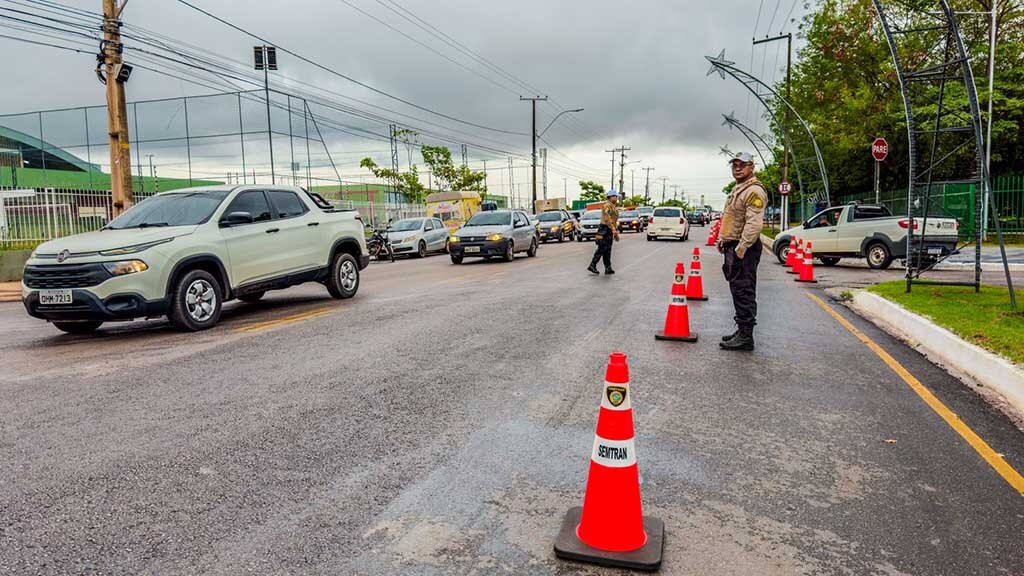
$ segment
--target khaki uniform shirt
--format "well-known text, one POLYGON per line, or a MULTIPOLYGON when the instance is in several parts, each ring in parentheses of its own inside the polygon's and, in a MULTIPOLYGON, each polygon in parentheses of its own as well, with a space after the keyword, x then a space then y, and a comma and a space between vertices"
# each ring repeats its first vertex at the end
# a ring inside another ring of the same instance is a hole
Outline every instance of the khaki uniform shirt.
POLYGON ((602 207, 602 211, 601 224, 607 226, 613 231, 617 230, 618 222, 618 211, 617 206, 610 201, 606 201, 602 207))
POLYGON ((723 212, 721 231, 721 238, 725 241, 738 241, 737 248, 744 252, 759 241, 763 225, 763 218, 765 206, 767 202, 767 194, 762 184, 754 176, 750 179, 736 186, 728 197, 723 212))

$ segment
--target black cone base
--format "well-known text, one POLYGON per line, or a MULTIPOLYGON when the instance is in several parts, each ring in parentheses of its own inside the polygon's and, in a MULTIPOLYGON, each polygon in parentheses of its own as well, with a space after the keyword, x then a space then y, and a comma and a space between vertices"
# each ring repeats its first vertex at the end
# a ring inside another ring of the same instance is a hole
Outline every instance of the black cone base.
POLYGON ((819 281, 815 280, 803 280, 798 278, 797 280, 796 278, 796 282, 811 283, 816 283, 819 281))
POLYGON ((662 331, 655 334, 656 340, 671 341, 692 342, 696 342, 698 339, 698 334, 695 332, 691 332, 689 336, 684 337, 676 336, 671 336, 665 335, 662 331))
POLYGON ((583 507, 573 507, 567 512, 554 545, 555 555, 559 558, 607 566, 628 568, 637 570, 654 571, 661 567, 664 544, 664 523, 659 519, 647 516, 643 516, 643 526, 648 538, 647 542, 642 548, 628 552, 610 552, 592 548, 580 541, 576 535, 576 529, 579 523, 583 507))
POLYGON ((688 300, 697 301, 707 301, 709 297, 705 296, 697 297, 692 297, 688 296, 687 298, 688 300))

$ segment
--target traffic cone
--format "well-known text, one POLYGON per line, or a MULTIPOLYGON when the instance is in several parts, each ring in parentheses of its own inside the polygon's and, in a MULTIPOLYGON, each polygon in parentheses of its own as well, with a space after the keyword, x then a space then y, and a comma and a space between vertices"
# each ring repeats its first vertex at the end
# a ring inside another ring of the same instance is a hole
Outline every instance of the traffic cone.
POLYGON ((795 236, 790 239, 786 261, 784 265, 787 268, 791 268, 794 266, 796 254, 797 241, 795 236))
POLYGON ((663 331, 656 333, 655 338, 661 340, 696 342, 699 335, 690 332, 685 281, 685 271, 683 263, 677 263, 674 280, 671 291, 671 298, 663 331))
POLYGON ((686 295, 689 300, 705 301, 709 299, 703 292, 702 277, 699 247, 694 247, 693 251, 691 268, 688 279, 686 283, 686 295))
POLYGON ((798 239, 797 247, 793 265, 790 270, 787 271, 787 273, 792 274, 799 274, 802 267, 804 258, 803 253, 803 239, 798 239))
POLYGON ((812 243, 808 240, 804 256, 803 264, 801 267, 799 276, 796 280, 797 282, 812 283, 818 283, 814 278, 813 267, 813 262, 812 243))
POLYGON ((583 506, 571 508, 566 515, 554 545, 556 557, 603 565, 655 571, 661 565, 664 543, 664 524, 660 519, 642 516, 642 510, 638 466, 635 451, 629 372, 625 353, 611 353, 608 363, 589 469, 583 506))
POLYGON ((712 227, 708 235, 705 246, 715 246, 717 239, 717 235, 716 231, 714 227, 712 227))

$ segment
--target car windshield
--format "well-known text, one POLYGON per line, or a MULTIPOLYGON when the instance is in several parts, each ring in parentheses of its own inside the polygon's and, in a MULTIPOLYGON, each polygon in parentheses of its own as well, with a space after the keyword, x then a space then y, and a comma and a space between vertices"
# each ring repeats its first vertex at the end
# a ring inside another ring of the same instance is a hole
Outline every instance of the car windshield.
POLYGON ((561 221, 561 214, 557 212, 549 212, 541 214, 537 217, 539 221, 544 222, 556 222, 561 221))
POLYGON ((142 201, 108 224, 107 229, 121 229, 155 227, 186 226, 201 224, 208 220, 213 213, 227 196, 229 191, 216 191, 167 193, 155 195, 142 201))
POLYGON ((589 211, 584 214, 582 218, 584 220, 595 220, 601 218, 601 211, 597 210, 589 211))
POLYGON ((677 209, 664 208, 660 208, 655 210, 654 217, 677 217, 680 215, 680 211, 677 209))
POLYGON ((638 216, 638 212, 634 210, 629 210, 631 211, 623 211, 620 215, 621 217, 628 218, 635 218, 638 216))
POLYGON ((642 207, 637 210, 641 214, 645 214, 649 215, 649 214, 653 213, 654 209, 651 207, 642 207))
POLYGON ((465 225, 466 227, 477 226, 496 226, 503 225, 507 226, 511 224, 511 212, 500 212, 490 211, 488 212, 479 212, 473 215, 465 225))
POLYGON ((418 230, 421 228, 423 220, 421 219, 405 219, 395 222, 391 228, 391 230, 397 232, 418 230))

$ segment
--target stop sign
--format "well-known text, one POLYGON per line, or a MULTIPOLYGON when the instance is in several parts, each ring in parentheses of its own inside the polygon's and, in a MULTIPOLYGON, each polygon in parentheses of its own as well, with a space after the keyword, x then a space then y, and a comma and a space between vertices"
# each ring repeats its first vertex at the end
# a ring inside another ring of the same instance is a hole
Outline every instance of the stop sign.
POLYGON ((888 154, 888 142, 883 138, 880 137, 875 139, 872 145, 871 152, 874 159, 879 162, 884 161, 888 154))

